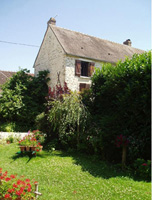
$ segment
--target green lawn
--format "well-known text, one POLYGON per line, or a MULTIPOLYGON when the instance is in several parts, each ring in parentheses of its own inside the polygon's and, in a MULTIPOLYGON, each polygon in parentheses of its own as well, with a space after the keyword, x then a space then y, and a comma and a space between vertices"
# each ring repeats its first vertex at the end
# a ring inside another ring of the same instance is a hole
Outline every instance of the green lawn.
POLYGON ((11 144, 7 145, 0 145, 0 168, 3 168, 3 170, 8 170, 8 173, 13 174, 23 175, 30 179, 34 179, 39 182, 39 191, 44 195, 38 199, 43 200, 107 200, 120 200, 118 199, 127 200, 150 200, 151 198, 150 187, 151 189, 151 184, 146 182, 140 181, 136 181, 121 172, 116 170, 112 167, 100 161, 96 161, 91 157, 82 155, 65 153, 63 152, 55 151, 51 153, 43 151, 37 157, 29 158, 28 156, 22 157, 16 155, 16 153, 19 149, 16 144, 11 144))

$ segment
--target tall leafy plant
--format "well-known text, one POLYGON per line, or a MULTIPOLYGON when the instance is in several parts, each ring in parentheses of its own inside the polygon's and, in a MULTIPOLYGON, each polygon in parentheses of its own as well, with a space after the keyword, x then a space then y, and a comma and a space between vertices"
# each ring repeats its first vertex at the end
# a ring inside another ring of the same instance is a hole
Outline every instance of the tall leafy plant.
POLYGON ((50 123, 53 128, 53 131, 58 133, 58 136, 61 142, 64 146, 68 145, 69 146, 75 147, 79 145, 80 139, 80 134, 84 134, 83 133, 86 127, 85 126, 88 115, 86 108, 82 102, 81 99, 80 95, 79 95, 75 92, 68 95, 63 95, 63 99, 62 100, 58 99, 49 102, 49 106, 51 106, 51 108, 48 114, 48 119, 50 123))

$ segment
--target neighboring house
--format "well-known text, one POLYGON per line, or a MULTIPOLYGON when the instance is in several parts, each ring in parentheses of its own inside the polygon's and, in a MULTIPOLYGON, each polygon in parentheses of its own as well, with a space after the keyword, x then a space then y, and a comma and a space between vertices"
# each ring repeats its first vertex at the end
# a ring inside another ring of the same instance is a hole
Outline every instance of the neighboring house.
POLYGON ((94 70, 94 67, 101 67, 103 63, 110 63, 115 64, 119 60, 124 61, 126 56, 131 57, 134 53, 140 54, 145 51, 131 47, 131 43, 130 39, 126 40, 123 44, 116 43, 91 36, 77 32, 58 27, 56 25, 56 20, 52 17, 48 22, 47 29, 37 56, 33 67, 35 68, 35 76, 40 71, 48 69, 50 72, 49 76, 51 80, 49 86, 54 87, 57 83, 61 83, 63 86, 64 80, 70 89, 74 91, 74 90, 78 91, 83 89, 81 88, 89 88, 91 83, 91 76, 94 70))
POLYGON ((16 72, 5 71, 1 71, 0 69, 0 94, 2 90, 1 89, 1 85, 3 85, 7 80, 13 76, 16 72))
MULTIPOLYGON (((4 71, 0 70, 0 94, 2 92, 1 87, 3 84, 15 74, 16 74, 16 72, 4 71)), ((34 74, 29 74, 30 76, 34 76, 34 74)))

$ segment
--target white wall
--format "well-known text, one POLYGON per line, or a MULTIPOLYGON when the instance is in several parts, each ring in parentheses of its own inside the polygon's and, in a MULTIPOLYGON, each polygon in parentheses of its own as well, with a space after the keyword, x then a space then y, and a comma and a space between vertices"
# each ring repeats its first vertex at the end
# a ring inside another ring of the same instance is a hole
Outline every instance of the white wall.
POLYGON ((25 132, 27 133, 16 132, 18 133, 12 132, 0 132, 0 139, 5 139, 9 137, 10 136, 16 137, 21 139, 26 135, 29 133, 25 132))

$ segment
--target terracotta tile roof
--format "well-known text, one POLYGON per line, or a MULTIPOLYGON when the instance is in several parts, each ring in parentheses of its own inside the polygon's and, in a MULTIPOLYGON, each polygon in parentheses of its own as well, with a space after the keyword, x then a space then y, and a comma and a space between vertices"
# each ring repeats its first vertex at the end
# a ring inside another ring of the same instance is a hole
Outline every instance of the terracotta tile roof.
POLYGON ((124 60, 126 56, 131 57, 134 53, 140 54, 144 52, 143 50, 137 49, 127 45, 115 43, 110 41, 91 36, 81 33, 73 31, 58 27, 54 25, 49 25, 49 26, 52 30, 53 31, 64 50, 66 54, 80 57, 92 59, 101 61, 106 62, 115 63, 119 60, 124 60))
POLYGON ((1 71, 0 69, 0 85, 4 84, 9 78, 13 76, 16 72, 5 71, 1 71))
MULTIPOLYGON (((4 71, 0 70, 0 85, 3 85, 7 80, 13 76, 16 72, 4 71)), ((34 76, 34 74, 29 74, 30 76, 34 76)))

